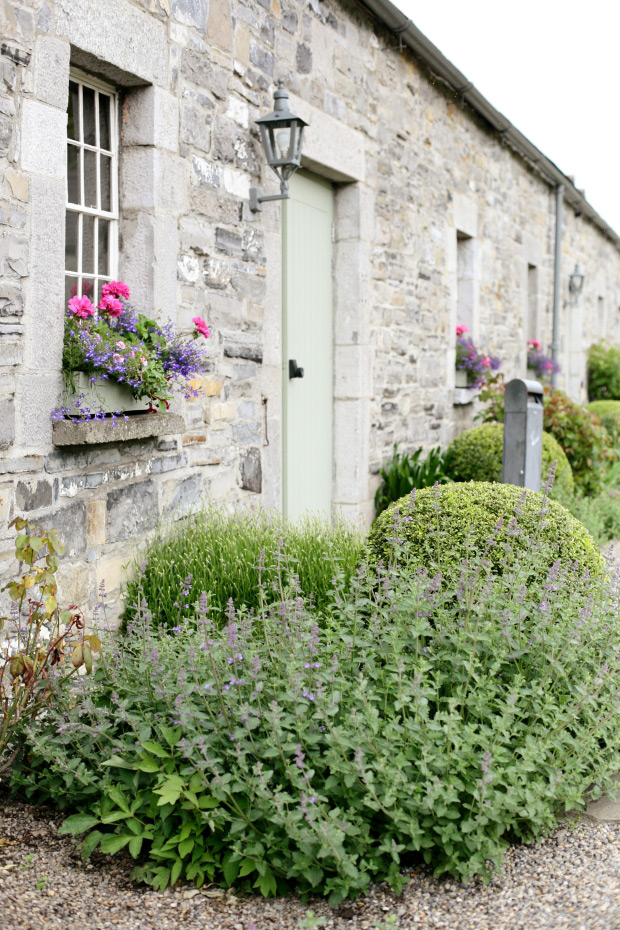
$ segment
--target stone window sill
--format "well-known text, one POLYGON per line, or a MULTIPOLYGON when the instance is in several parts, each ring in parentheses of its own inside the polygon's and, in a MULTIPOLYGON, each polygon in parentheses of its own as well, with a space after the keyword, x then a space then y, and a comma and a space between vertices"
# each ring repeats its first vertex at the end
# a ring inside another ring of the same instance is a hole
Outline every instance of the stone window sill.
POLYGON ((181 415, 169 413, 145 413, 129 415, 125 420, 122 416, 115 419, 75 421, 67 420, 58 420, 53 423, 53 443, 57 446, 75 446, 127 441, 163 435, 171 435, 185 432, 185 424, 181 415))
POLYGON ((471 404, 479 396, 479 389, 459 388, 454 388, 453 395, 453 405, 456 406, 471 404))

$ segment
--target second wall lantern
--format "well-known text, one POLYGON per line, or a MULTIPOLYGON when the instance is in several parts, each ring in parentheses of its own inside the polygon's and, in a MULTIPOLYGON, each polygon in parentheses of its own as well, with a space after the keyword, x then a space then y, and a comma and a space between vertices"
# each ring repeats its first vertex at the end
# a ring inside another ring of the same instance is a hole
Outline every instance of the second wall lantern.
POLYGON ((282 78, 278 81, 278 87, 274 94, 274 112, 255 120, 260 130, 263 148, 269 165, 280 180, 280 195, 263 196, 258 188, 250 188, 250 209, 255 212, 262 210, 262 202, 289 199, 288 179, 301 165, 301 155, 304 127, 308 125, 306 121, 290 112, 288 105, 289 94, 284 87, 284 82, 282 78))

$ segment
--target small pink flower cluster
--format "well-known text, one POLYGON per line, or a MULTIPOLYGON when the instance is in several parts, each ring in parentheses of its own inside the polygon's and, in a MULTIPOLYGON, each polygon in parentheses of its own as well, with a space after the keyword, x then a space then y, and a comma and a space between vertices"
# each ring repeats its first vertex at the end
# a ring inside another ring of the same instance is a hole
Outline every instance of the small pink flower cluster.
POLYGON ((202 334, 205 338, 209 338, 210 332, 206 323, 201 317, 195 317, 191 319, 195 326, 198 333, 202 334))
POLYGON ((462 335, 468 332, 468 327, 464 325, 461 324, 456 326, 456 333, 457 337, 462 335))
MULTIPOLYGON (((124 307, 121 299, 128 301, 130 296, 129 288, 123 281, 111 281, 104 284, 101 291, 102 295, 96 309, 112 318, 117 318, 123 313, 124 307)), ((68 303, 69 309, 78 317, 85 319, 95 315, 95 307, 87 296, 76 296, 77 284, 71 291, 73 295, 68 303)), ((196 334, 200 334, 207 338, 211 335, 207 324, 201 317, 193 317, 192 321, 196 329, 196 334)), ((86 281, 83 285, 83 291, 92 292, 92 284, 86 281)))
MULTIPOLYGON (((120 316, 123 311, 123 304, 119 298, 129 299, 130 294, 128 286, 123 282, 112 281, 104 284, 102 288, 102 297, 96 309, 106 313, 111 317, 116 318, 120 316)), ((95 314, 95 307, 87 296, 76 296, 71 297, 68 303, 69 309, 77 316, 84 319, 95 314)), ((88 287, 84 285, 84 291, 88 287)), ((89 288, 92 292, 92 284, 89 288)))

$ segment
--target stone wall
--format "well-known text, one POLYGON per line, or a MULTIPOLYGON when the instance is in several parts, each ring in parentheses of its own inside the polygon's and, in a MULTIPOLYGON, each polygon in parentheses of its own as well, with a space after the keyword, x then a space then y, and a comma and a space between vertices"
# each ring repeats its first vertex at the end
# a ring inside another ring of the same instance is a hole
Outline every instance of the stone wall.
MULTIPOLYGON (((291 104, 310 121, 305 164, 336 182, 336 366, 335 503, 362 526, 370 521, 377 470, 397 440, 402 448, 443 444, 472 419, 472 405, 454 404, 454 328, 459 318, 457 237, 469 237, 473 262, 467 287, 480 345, 503 357, 506 376, 524 375, 529 266, 536 268, 538 335, 548 348, 551 338, 555 192, 474 113, 462 105, 355 0, 55 0, 4 0, 0 62, 0 577, 14 571, 7 521, 21 513, 56 524, 69 543, 61 577, 64 597, 92 606, 103 578, 116 597, 123 566, 161 518, 175 518, 204 502, 276 507, 280 496, 280 336, 281 210, 275 203, 256 216, 247 209, 250 185, 274 192, 253 121, 272 108, 273 81, 282 75, 292 95, 291 104), (183 435, 62 449, 53 447, 50 411, 58 404, 61 388, 66 107, 70 65, 111 81, 121 94, 120 206, 120 276, 129 282, 138 308, 170 317, 185 328, 196 314, 208 320, 213 334, 200 398, 176 407, 187 425, 183 435)), ((563 255, 562 380, 575 396, 582 397, 586 346, 605 334, 620 340, 620 255, 596 227, 566 208, 563 255), (568 274, 578 260, 588 276, 580 303, 568 303, 568 274)))

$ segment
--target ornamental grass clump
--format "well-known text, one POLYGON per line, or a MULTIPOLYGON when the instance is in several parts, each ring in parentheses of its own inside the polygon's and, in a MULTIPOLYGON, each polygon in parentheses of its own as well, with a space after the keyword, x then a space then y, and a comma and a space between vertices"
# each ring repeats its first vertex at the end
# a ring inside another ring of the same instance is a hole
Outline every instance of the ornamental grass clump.
MULTIPOLYGON (((224 628, 214 625, 205 595, 170 634, 155 632, 146 604, 122 641, 106 643, 94 679, 80 681, 81 693, 63 712, 51 709, 41 729, 32 730, 28 755, 14 776, 14 786, 33 798, 72 810, 61 831, 81 836, 84 854, 125 850, 137 861, 133 877, 160 889, 178 880, 231 885, 243 892, 322 894, 333 903, 366 892, 373 881, 388 880, 397 891, 406 880, 404 872, 418 862, 461 879, 494 872, 510 842, 529 842, 554 827, 561 812, 578 808, 610 787, 620 765, 620 636, 617 586, 602 573, 594 579, 563 557, 541 565, 541 545, 557 514, 546 498, 537 496, 538 518, 524 522, 520 496, 508 522, 489 517, 480 548, 463 547, 456 585, 444 586, 441 571, 415 563, 402 539, 418 505, 414 497, 401 502, 399 520, 392 515, 392 548, 373 571, 361 566, 348 589, 341 574, 333 588, 331 612, 318 623, 316 610, 297 593, 269 605, 263 576, 259 576, 259 607, 252 611, 229 604, 224 628)), ((439 550, 445 541, 437 521, 429 520, 426 528, 439 550)))
POLYGON ((329 523, 318 517, 308 517, 295 523, 284 520, 276 514, 243 512, 233 513, 211 508, 171 527, 164 527, 134 563, 133 577, 125 593, 125 620, 135 617, 140 597, 145 597, 153 613, 154 622, 172 628, 197 602, 202 592, 208 593, 211 615, 220 626, 225 620, 225 610, 230 597, 236 605, 256 608, 260 601, 259 577, 264 579, 266 596, 271 599, 280 598, 290 579, 298 577, 301 592, 321 610, 327 605, 334 575, 340 570, 348 581, 358 563, 363 546, 363 539, 357 530, 342 520, 329 523))

